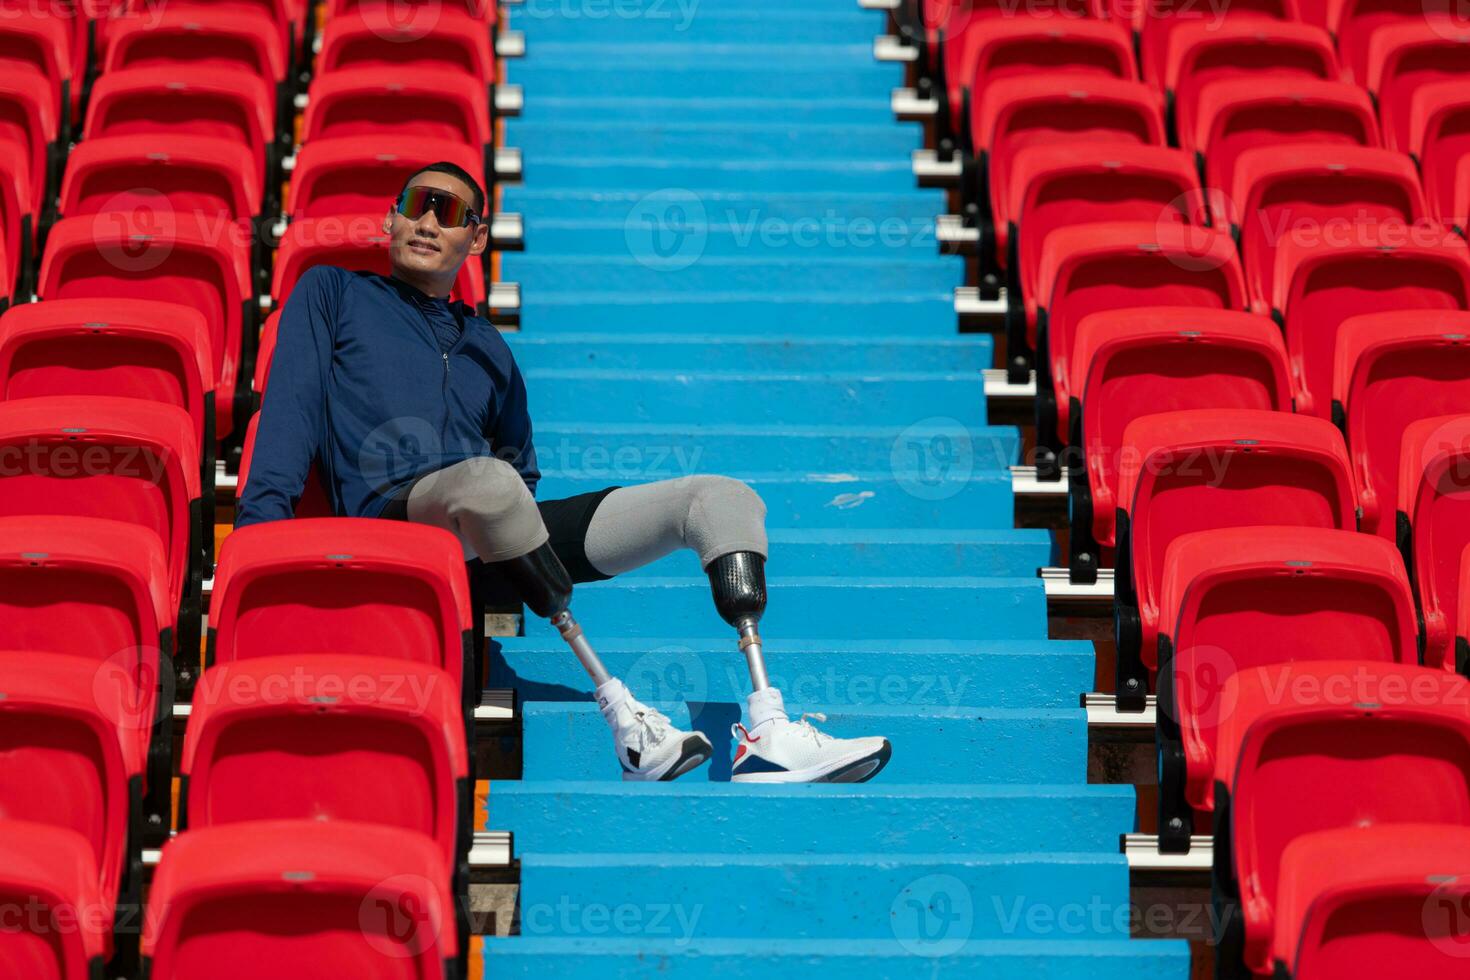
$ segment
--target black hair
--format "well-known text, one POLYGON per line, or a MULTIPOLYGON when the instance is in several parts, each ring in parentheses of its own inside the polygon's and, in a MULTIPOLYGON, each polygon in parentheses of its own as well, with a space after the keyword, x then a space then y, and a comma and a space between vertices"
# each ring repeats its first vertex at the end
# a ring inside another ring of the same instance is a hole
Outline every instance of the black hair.
POLYGON ((422 167, 410 174, 405 180, 400 192, 399 198, 416 177, 426 173, 442 173, 453 177, 465 183, 471 190, 473 195, 470 205, 476 214, 484 217, 485 194, 479 183, 472 175, 456 164, 446 161, 439 161, 422 167))

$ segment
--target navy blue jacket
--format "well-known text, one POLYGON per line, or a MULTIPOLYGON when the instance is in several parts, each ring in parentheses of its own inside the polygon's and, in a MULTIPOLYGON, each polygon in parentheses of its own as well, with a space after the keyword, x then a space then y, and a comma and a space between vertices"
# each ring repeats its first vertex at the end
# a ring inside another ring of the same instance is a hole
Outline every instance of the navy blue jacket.
POLYGON ((494 455, 514 465, 534 494, 539 479, 524 381, 500 332, 465 305, 432 298, 406 284, 375 274, 319 265, 306 272, 292 291, 282 315, 248 478, 237 512, 236 527, 292 517, 314 459, 318 462, 336 515, 377 517, 392 497, 422 475, 471 457, 494 455), (445 350, 432 327, 433 304, 461 319, 459 339, 445 350))

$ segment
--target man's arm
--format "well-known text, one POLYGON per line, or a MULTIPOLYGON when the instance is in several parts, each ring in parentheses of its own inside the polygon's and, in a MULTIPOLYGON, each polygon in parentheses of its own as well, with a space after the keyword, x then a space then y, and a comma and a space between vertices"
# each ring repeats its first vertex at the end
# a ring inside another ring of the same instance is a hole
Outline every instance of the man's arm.
POLYGON ((512 358, 507 390, 489 433, 492 450, 496 457, 513 465, 534 496, 540 475, 532 438, 532 427, 525 384, 518 367, 512 358))
POLYGON ((293 517, 295 506, 301 495, 313 461, 318 452, 323 423, 326 371, 330 362, 341 286, 337 269, 318 267, 308 270, 293 289, 282 314, 246 486, 237 511, 235 527, 293 517))

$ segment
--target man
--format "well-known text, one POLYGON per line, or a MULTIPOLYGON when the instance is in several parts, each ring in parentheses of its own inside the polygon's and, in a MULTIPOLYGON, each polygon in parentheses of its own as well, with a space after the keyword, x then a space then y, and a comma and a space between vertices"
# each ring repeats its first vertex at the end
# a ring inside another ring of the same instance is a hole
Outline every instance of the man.
POLYGON ((391 277, 319 266, 305 273, 285 306, 248 480, 237 512, 236 527, 291 517, 314 460, 319 461, 335 514, 402 519, 443 527, 459 536, 467 554, 512 584, 533 612, 551 619, 591 677, 626 780, 669 780, 706 762, 712 749, 706 736, 674 729, 667 717, 637 701, 621 681, 609 675, 569 611, 572 583, 610 578, 686 546, 696 551, 708 574, 719 614, 739 631, 753 680, 746 725, 733 726, 738 746, 731 779, 751 782, 862 781, 886 765, 891 747, 883 738, 835 739, 787 717, 780 692, 767 683, 757 624, 765 604, 764 561, 767 554, 764 504, 745 483, 719 476, 693 476, 536 503, 533 494, 539 478, 525 387, 508 345, 493 326, 448 297, 463 261, 486 250, 485 195, 472 176, 451 163, 434 163, 411 175, 384 217, 383 232, 390 237, 391 277))

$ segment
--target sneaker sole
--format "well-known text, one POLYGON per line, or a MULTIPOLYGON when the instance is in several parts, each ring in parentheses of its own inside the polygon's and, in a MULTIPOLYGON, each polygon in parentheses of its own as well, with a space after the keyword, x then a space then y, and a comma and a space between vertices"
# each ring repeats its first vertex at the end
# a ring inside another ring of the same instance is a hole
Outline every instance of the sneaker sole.
POLYGON ((731 781, 741 783, 856 783, 865 782, 875 777, 890 761, 892 752, 890 743, 886 739, 877 751, 851 759, 841 760, 819 768, 778 773, 769 772, 732 775, 731 781))
POLYGON ((671 781, 705 763, 712 754, 712 745, 703 735, 691 734, 686 737, 681 747, 681 754, 662 773, 655 771, 644 773, 623 772, 623 781, 671 781))

